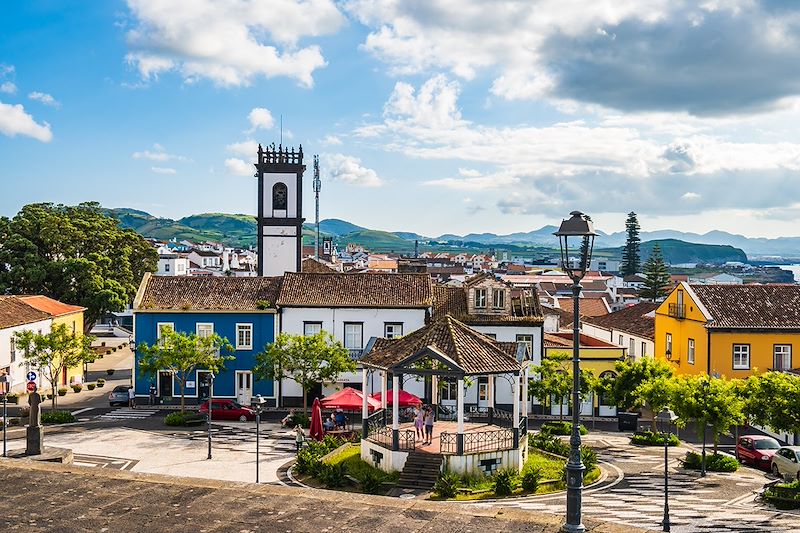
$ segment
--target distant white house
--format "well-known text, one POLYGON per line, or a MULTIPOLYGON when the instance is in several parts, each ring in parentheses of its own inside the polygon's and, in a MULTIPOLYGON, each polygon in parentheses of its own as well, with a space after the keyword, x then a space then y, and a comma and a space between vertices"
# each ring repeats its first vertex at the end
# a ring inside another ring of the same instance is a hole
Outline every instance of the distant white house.
POLYGON ((189 260, 186 258, 174 253, 159 254, 158 268, 155 275, 160 276, 185 276, 189 274, 189 260))
POLYGON ((703 273, 690 276, 688 282, 691 284, 718 285, 739 285, 744 283, 742 278, 725 273, 703 273))

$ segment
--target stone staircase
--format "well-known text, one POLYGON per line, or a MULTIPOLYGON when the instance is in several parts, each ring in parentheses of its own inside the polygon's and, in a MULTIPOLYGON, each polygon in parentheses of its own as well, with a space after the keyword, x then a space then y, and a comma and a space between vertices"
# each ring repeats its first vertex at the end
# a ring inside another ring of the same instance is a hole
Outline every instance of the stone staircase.
POLYGON ((410 452, 400 476, 397 487, 403 489, 411 489, 429 491, 433 488, 440 471, 443 459, 442 455, 420 452, 410 452))

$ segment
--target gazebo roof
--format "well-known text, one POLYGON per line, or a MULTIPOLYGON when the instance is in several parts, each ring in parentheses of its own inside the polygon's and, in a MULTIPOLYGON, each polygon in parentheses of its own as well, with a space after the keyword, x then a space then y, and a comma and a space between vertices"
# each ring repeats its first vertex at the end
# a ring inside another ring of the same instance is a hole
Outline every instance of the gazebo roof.
POLYGON ((396 372, 418 374, 449 375, 479 375, 508 373, 520 371, 525 357, 525 345, 512 342, 499 342, 471 328, 449 315, 440 319, 399 339, 377 339, 372 348, 360 361, 365 366, 396 372), (426 361, 435 361, 435 365, 426 365, 426 361))

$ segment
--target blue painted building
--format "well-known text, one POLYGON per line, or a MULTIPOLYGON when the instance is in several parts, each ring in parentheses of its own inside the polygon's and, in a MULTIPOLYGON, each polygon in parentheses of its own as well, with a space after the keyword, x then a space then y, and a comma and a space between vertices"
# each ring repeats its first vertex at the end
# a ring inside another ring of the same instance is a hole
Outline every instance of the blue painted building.
MULTIPOLYGON (((137 346, 144 342, 150 345, 158 341, 160 331, 167 326, 179 332, 195 333, 199 336, 215 333, 227 339, 234 349, 234 359, 225 363, 225 370, 215 377, 213 394, 215 398, 231 398, 248 405, 252 397, 259 394, 275 403, 275 387, 272 381, 254 381, 252 373, 256 354, 263 350, 265 345, 274 341, 277 329, 277 311, 275 306, 282 279, 273 277, 254 277, 250 278, 218 277, 154 276, 147 274, 141 284, 134 302, 134 338, 137 346)), ((166 403, 178 403, 180 396, 180 381, 167 370, 154 375, 142 376, 139 371, 139 353, 136 349, 134 376, 134 385, 137 397, 147 398, 151 384, 156 386, 158 396, 166 403)), ((193 376, 188 376, 185 394, 188 404, 208 398, 207 371, 198 368, 193 376)))

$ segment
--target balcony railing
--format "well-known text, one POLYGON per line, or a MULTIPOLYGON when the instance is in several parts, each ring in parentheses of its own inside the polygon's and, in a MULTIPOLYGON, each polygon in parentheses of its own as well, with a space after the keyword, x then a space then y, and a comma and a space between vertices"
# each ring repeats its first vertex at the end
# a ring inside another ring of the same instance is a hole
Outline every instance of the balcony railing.
POLYGON ((356 360, 360 360, 362 356, 363 350, 363 348, 360 348, 356 349, 350 348, 349 350, 348 348, 349 354, 351 359, 356 360))
POLYGON ((672 317, 680 319, 684 319, 685 317, 686 308, 685 304, 678 304, 670 303, 668 306, 668 315, 672 317))

